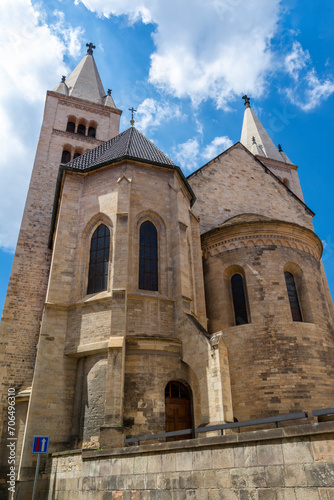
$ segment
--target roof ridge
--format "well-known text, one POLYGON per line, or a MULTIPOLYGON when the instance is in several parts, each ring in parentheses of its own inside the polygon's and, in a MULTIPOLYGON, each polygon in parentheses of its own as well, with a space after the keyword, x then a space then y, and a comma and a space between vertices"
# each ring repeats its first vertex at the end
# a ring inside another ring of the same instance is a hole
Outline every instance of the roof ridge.
POLYGON ((130 131, 129 134, 128 140, 126 146, 125 151, 126 155, 129 155, 129 150, 130 142, 132 138, 133 132, 134 127, 130 127, 130 129, 126 129, 130 131))

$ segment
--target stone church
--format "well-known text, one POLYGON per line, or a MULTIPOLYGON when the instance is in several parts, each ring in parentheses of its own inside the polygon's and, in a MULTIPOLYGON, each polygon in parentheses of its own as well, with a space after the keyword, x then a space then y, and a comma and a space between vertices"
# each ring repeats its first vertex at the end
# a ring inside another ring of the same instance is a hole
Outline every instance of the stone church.
MULTIPOLYGON (((50 435, 50 453, 123 448, 125 438, 331 407, 334 400, 333 305, 321 259, 323 245, 311 226, 314 214, 304 201, 296 166, 280 148, 275 146, 254 112, 246 95, 241 140, 186 178, 182 170, 139 131, 132 119, 130 128, 119 133, 120 113, 109 91, 105 93, 93 56, 92 44, 88 44, 88 51, 78 66, 47 95, 41 131, 2 319, 0 361, 2 442, 6 444, 8 388, 16 389, 16 480, 31 483, 35 472, 36 456, 31 454, 33 435, 50 435)), ((8 447, 2 449, 2 466, 7 466, 8 447)), ((44 498, 87 498, 61 495, 44 498)))

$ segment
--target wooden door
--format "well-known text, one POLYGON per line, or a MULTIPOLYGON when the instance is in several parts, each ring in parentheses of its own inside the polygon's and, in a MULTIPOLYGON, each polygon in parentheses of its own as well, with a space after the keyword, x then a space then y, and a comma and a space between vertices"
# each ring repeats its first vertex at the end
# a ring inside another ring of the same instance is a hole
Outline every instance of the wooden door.
MULTIPOLYGON (((184 384, 174 381, 172 381, 167 384, 165 391, 165 401, 166 423, 166 432, 169 432, 192 428, 192 422, 191 401, 190 392, 184 384)), ((169 438, 167 438, 167 441, 178 440, 183 440, 192 438, 192 434, 183 435, 169 438)))

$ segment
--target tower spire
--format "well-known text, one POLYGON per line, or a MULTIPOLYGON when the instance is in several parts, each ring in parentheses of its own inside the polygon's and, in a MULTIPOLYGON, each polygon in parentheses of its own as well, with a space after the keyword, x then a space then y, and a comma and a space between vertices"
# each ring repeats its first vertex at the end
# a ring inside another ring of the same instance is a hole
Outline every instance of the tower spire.
POLYGON ((56 92, 62 93, 69 96, 78 98, 110 107, 116 108, 115 104, 111 96, 106 100, 106 95, 93 55, 93 50, 97 47, 91 42, 86 44, 87 50, 86 54, 77 66, 67 78, 65 81, 63 76, 61 84, 66 86, 66 88, 58 85, 53 89, 56 92))
POLYGON ((256 150, 259 151, 258 156, 266 157, 266 158, 282 162, 292 164, 286 154, 277 149, 275 145, 267 132, 254 112, 250 105, 250 99, 246 94, 242 98, 245 102, 245 109, 241 137, 240 141, 249 151, 254 152, 254 142, 257 146, 256 150))

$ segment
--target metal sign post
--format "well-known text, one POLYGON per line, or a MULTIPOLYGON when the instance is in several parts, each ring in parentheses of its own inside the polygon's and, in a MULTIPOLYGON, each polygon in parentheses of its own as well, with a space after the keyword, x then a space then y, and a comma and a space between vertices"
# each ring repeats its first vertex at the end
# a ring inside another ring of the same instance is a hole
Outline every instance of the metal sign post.
POLYGON ((39 473, 40 457, 41 454, 46 454, 48 453, 49 443, 49 436, 34 436, 33 440, 32 453, 38 455, 36 467, 36 468, 33 491, 32 500, 35 500, 35 496, 37 484, 38 474, 39 473))

